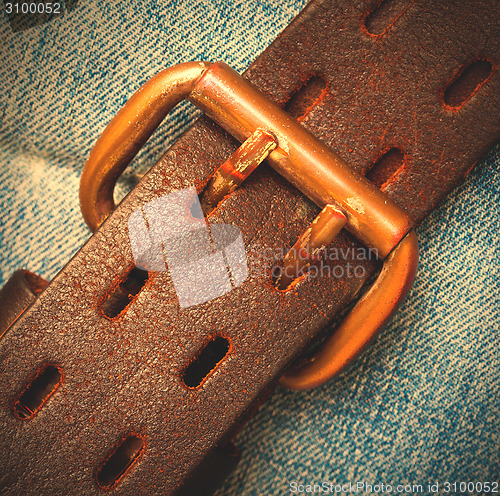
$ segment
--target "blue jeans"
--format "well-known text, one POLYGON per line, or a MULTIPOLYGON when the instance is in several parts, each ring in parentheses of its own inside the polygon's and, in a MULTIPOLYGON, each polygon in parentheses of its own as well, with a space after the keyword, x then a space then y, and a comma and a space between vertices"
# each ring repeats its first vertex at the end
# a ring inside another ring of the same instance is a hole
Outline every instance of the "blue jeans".
MULTIPOLYGON (((418 229, 421 252, 420 269, 407 301, 376 340, 351 366, 330 383, 311 392, 296 393, 278 389, 236 439, 244 455, 239 467, 217 494, 222 495, 284 495, 306 484, 331 483, 341 491, 359 483, 392 485, 422 484, 424 493, 432 492, 427 485, 439 482, 439 491, 446 489, 445 483, 499 480, 500 469, 500 364, 499 339, 500 274, 498 258, 500 251, 500 146, 491 151, 464 183, 418 229)), ((0 65, 1 107, 0 161, 1 247, 0 277, 4 282, 17 268, 24 267, 50 279, 90 236, 79 212, 78 183, 81 170, 91 148, 109 120, 140 85, 164 67, 188 60, 223 60, 242 72, 306 4, 305 0, 225 2, 188 1, 111 3, 97 0, 90 5, 81 0, 72 11, 41 26, 13 33, 5 17, 0 23, 3 45, 0 65)), ((181 104, 145 147, 118 186, 117 196, 121 196, 199 114, 187 104, 181 104)))

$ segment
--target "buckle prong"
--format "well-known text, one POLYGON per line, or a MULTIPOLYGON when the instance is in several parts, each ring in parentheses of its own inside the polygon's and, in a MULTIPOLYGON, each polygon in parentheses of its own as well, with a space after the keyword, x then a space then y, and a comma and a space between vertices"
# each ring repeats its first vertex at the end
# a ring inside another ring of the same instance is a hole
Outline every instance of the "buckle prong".
POLYGON ((281 274, 276 283, 276 287, 281 290, 285 290, 302 274, 309 264, 320 256, 322 252, 335 238, 347 222, 347 218, 342 211, 333 205, 330 204, 325 206, 322 210, 300 237, 284 258, 281 274))
POLYGON ((210 179, 201 197, 201 204, 203 212, 207 215, 210 211, 214 209, 223 198, 231 193, 240 186, 243 182, 269 154, 277 145, 276 139, 268 132, 258 129, 223 163, 210 179))

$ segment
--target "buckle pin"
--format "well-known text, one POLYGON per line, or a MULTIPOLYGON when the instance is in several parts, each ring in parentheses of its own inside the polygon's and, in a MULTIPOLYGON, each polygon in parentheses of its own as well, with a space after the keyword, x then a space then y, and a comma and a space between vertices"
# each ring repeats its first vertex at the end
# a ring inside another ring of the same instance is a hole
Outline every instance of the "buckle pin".
POLYGON ((269 154, 277 145, 276 139, 269 133, 258 129, 223 163, 210 179, 202 195, 201 202, 202 210, 206 215, 216 207, 222 199, 238 188, 243 182, 269 154))
POLYGON ((300 237, 287 254, 284 259, 280 278, 276 281, 276 287, 281 290, 286 290, 302 273, 306 269, 310 262, 318 258, 323 250, 332 242, 347 222, 347 218, 342 211, 333 205, 327 204, 300 237))

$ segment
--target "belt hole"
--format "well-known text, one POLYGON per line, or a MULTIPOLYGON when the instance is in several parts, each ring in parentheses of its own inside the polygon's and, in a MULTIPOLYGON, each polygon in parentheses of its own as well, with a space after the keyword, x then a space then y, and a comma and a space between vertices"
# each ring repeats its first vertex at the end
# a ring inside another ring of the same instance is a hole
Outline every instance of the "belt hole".
POLYGON ((295 90, 284 106, 284 109, 299 122, 303 120, 312 109, 321 101, 328 91, 328 83, 321 75, 310 75, 302 84, 299 88, 295 90))
POLYGON ((377 187, 382 188, 397 171, 403 166, 405 161, 403 152, 397 148, 391 148, 382 155, 371 168, 367 174, 367 176, 377 187))
POLYGON ((186 386, 190 388, 195 388, 201 385, 208 375, 212 372, 228 353, 230 348, 230 343, 228 339, 224 337, 218 336, 211 340, 186 369, 183 376, 183 380, 186 386))
POLYGON ((21 419, 31 419, 40 409, 60 385, 63 377, 61 369, 54 365, 44 365, 20 395, 14 405, 14 412, 17 417, 21 419))
POLYGON ((486 59, 475 61, 462 68, 459 72, 448 85, 444 92, 444 105, 452 109, 457 109, 463 106, 480 88, 484 84, 491 74, 492 70, 492 64, 486 59))
POLYGON ((132 300, 141 290, 148 279, 148 272, 135 267, 126 273, 126 274, 109 293, 101 305, 101 310, 104 315, 111 319, 116 317, 122 313, 128 307, 132 300))
POLYGON ((137 460, 144 448, 145 444, 144 440, 141 436, 134 434, 130 434, 121 441, 121 442, 109 456, 97 473, 97 482, 101 489, 110 489, 119 482, 137 460))
POLYGON ((383 0, 378 2, 374 9, 370 11, 365 18, 364 25, 368 33, 373 36, 380 36, 400 18, 412 4, 414 0, 383 0))

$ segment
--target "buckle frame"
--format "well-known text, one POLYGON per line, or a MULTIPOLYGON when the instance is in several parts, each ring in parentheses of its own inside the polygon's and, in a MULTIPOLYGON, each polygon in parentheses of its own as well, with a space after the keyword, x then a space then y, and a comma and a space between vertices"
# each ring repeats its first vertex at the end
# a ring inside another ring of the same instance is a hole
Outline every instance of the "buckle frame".
POLYGON ((415 276, 418 263, 418 245, 412 219, 391 200, 364 177, 356 173, 340 158, 250 83, 224 63, 188 62, 162 71, 142 86, 126 103, 108 125, 96 143, 82 172, 80 187, 80 199, 83 216, 91 230, 95 230, 114 209, 113 190, 118 178, 171 109, 183 99, 188 99, 238 140, 245 141, 260 129, 276 138, 276 146, 267 157, 269 164, 321 208, 330 205, 336 206, 347 218, 346 228, 365 245, 376 250, 383 263, 383 267, 376 280, 332 334, 317 354, 306 364, 285 374, 281 379, 281 384, 292 389, 308 389, 323 384, 355 357, 383 326, 405 297, 415 276))

